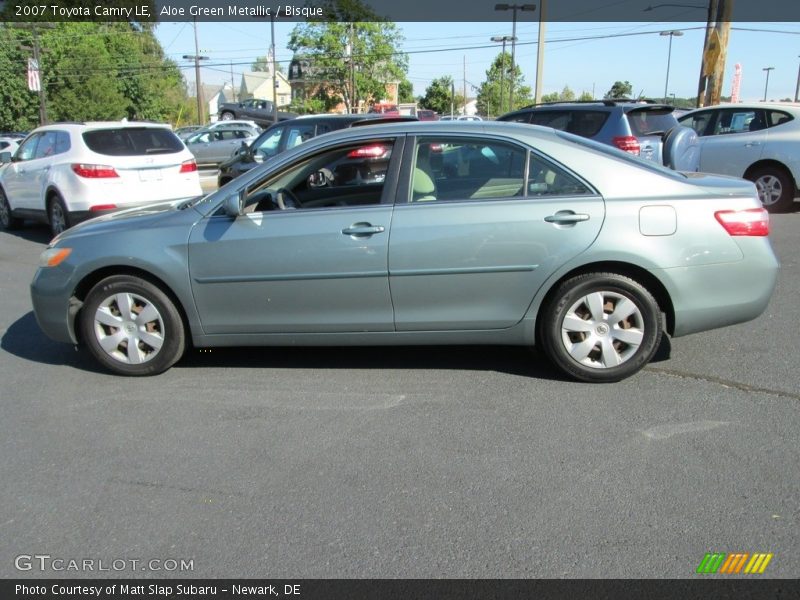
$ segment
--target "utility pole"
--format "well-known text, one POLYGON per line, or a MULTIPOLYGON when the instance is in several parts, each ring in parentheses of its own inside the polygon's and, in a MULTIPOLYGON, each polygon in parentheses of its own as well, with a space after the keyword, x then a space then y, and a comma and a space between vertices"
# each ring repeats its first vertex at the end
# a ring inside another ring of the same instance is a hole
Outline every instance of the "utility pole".
MULTIPOLYGON (((798 68, 797 84, 796 85, 795 97, 794 101, 796 102, 800 102, 800 65, 798 68)), ((800 58, 800 56, 797 57, 800 58)))
POLYGON ((277 80, 277 75, 275 53, 275 33, 274 29, 275 15, 271 10, 270 14, 271 34, 271 42, 270 46, 272 78, 273 82, 272 88, 273 104, 273 123, 278 123, 278 110, 277 89, 278 85, 277 80))
POLYGON ((543 64, 544 60, 545 40, 546 16, 546 0, 540 0, 539 5, 539 20, 537 50, 537 64, 535 90, 535 104, 541 104, 542 88, 543 64))
POLYGON ((466 54, 463 57, 463 96, 464 106, 463 111, 466 115, 467 94, 466 71, 466 54))
POLYGON ((232 93, 232 101, 236 103, 236 92, 235 87, 234 76, 232 60, 230 62, 230 73, 231 77, 232 93))
POLYGON ((25 46, 20 47, 24 50, 32 50, 33 54, 33 58, 38 73, 39 85, 37 90, 39 99, 39 115, 40 125, 46 125, 48 122, 46 101, 45 80, 42 67, 41 58, 41 50, 38 33, 39 28, 54 28, 53 24, 20 23, 17 26, 23 29, 29 29, 32 31, 33 43, 33 47, 25 46))
POLYGON ((720 102, 731 22, 733 0, 709 0, 708 11, 708 17, 699 84, 698 88, 697 107, 712 105, 720 102))
POLYGON ((208 57, 202 56, 199 55, 199 51, 197 27, 197 21, 195 18, 193 24, 194 29, 195 55, 183 55, 183 58, 189 60, 194 60, 195 66, 196 95, 197 107, 198 124, 205 124, 205 118, 203 108, 204 103, 200 72, 200 60, 207 60, 208 57))

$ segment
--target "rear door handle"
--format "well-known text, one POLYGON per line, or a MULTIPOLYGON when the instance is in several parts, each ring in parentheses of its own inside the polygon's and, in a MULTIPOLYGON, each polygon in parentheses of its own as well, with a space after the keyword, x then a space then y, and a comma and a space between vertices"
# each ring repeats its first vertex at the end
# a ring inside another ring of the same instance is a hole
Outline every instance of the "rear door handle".
POLYGON ((544 220, 549 223, 560 224, 573 224, 575 223, 589 220, 590 216, 588 214, 576 213, 569 211, 560 211, 555 214, 545 217, 544 220))
POLYGON ((385 228, 382 226, 374 226, 368 223, 356 223, 342 230, 342 234, 357 237, 365 237, 384 232, 385 228))

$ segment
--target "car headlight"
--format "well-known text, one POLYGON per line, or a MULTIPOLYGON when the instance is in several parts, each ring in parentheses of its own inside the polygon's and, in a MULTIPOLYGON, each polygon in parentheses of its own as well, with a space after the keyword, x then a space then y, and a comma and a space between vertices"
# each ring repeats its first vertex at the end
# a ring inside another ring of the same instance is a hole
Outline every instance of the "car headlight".
POLYGON ((43 251, 40 256, 39 265, 41 267, 53 267, 57 266, 69 256, 72 250, 70 248, 60 247, 62 248, 55 247, 57 248, 49 248, 43 251))

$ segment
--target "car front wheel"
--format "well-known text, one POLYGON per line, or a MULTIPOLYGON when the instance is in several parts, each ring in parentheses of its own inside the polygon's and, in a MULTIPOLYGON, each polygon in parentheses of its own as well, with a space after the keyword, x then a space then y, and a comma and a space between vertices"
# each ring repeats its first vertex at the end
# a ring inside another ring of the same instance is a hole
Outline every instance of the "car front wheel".
POLYGON ((649 291, 633 279, 614 273, 589 273, 572 278, 562 283, 540 312, 539 339, 545 353, 555 365, 568 375, 582 381, 596 383, 619 381, 637 372, 647 364, 656 352, 662 336, 662 317, 658 304, 649 291))
POLYGON ((89 293, 80 313, 80 329, 83 339, 93 356, 105 367, 114 373, 131 376, 154 375, 165 371, 181 358, 185 348, 185 333, 182 319, 173 301, 160 289, 148 281, 134 276, 118 275, 101 280, 89 293))
POLYGON ((769 212, 784 212, 789 210, 793 204, 795 187, 790 177, 784 170, 774 167, 765 167, 753 171, 746 177, 755 183, 760 201, 769 212))

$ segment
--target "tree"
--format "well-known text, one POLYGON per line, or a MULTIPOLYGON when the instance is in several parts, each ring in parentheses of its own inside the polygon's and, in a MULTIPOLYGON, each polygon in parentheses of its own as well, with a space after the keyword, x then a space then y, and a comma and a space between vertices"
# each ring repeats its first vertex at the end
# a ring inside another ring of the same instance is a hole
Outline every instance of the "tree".
POLYGON ((398 101, 401 103, 413 103, 415 100, 413 94, 413 84, 405 78, 404 80, 400 82, 398 90, 398 101))
POLYGON ((419 103, 420 108, 433 110, 440 114, 450 114, 451 110, 460 108, 464 102, 463 95, 457 93, 453 97, 453 80, 451 76, 442 76, 432 81, 430 85, 426 88, 424 96, 420 98, 419 103))
MULTIPOLYGON (((117 23, 63 22, 39 30, 41 80, 46 93, 48 120, 99 120, 128 118, 164 121, 174 119, 179 114, 186 95, 183 79, 175 63, 166 58, 149 25, 125 22, 117 23)), ((11 24, 0 24, 0 130, 29 130, 38 124, 38 94, 27 89, 26 68, 32 42, 32 33, 29 28, 11 24)))
POLYGON ((477 99, 477 106, 480 113, 488 116, 502 114, 532 102, 530 87, 525 85, 519 65, 515 65, 513 74, 514 82, 513 100, 509 98, 512 76, 510 54, 501 52, 494 60, 486 74, 486 79, 479 87, 477 99), (503 101, 501 107, 501 95, 503 101))
POLYGON ((544 95, 541 99, 543 103, 552 102, 561 102, 559 101, 567 102, 575 100, 575 94, 569 86, 565 86, 562 91, 563 92, 557 93, 553 92, 553 93, 544 95))
POLYGON ((585 102, 594 100, 594 98, 592 94, 587 91, 585 91, 581 93, 582 94, 578 97, 578 101, 580 101, 585 102))
POLYGON ((633 88, 631 83, 626 80, 625 82, 617 81, 613 84, 612 88, 605 94, 604 99, 632 98, 633 88))
MULTIPOLYGON (((269 56, 258 56, 255 60, 251 65, 251 71, 256 72, 266 72, 271 71, 272 67, 272 62, 269 56)), ((275 62, 276 71, 279 73, 285 73, 283 66, 279 62, 275 62)))
POLYGON ((386 94, 386 84, 393 81, 399 82, 406 79, 408 61, 406 56, 399 51, 403 40, 401 32, 395 24, 381 19, 360 0, 327 0, 320 5, 328 21, 311 21, 298 24, 291 33, 288 48, 309 62, 308 72, 318 81, 321 94, 325 101, 327 111, 344 101, 349 113, 363 102, 368 103, 383 99, 386 94))

